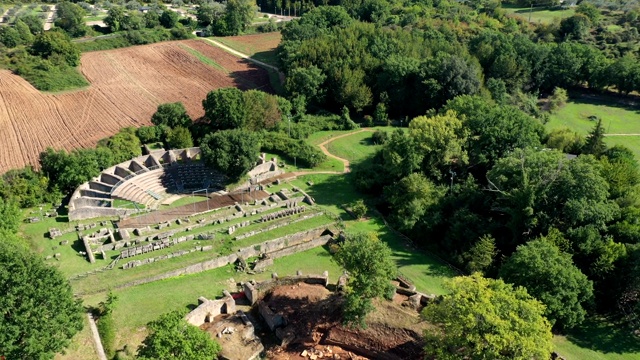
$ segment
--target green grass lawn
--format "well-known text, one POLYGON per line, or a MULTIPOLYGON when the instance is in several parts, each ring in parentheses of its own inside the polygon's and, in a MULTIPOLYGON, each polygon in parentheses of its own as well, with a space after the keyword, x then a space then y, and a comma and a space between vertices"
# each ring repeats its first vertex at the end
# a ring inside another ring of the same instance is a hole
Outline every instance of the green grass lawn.
POLYGON ((560 20, 571 16, 575 13, 575 9, 568 9, 564 10, 560 9, 534 8, 530 15, 530 7, 520 7, 513 5, 503 4, 502 7, 508 15, 512 14, 527 20, 531 19, 531 22, 547 24, 551 23, 557 19, 560 20))
MULTIPOLYGON (((121 348, 126 344, 133 348, 137 347, 146 335, 145 325, 162 314, 175 309, 191 309, 197 306, 198 297, 203 296, 210 298, 220 297, 222 290, 237 291, 235 283, 252 279, 259 281, 269 279, 272 272, 276 272, 281 276, 294 275, 298 269, 305 274, 320 274, 325 270, 329 271, 330 282, 335 283, 342 271, 323 246, 300 253, 274 260, 274 265, 266 272, 254 275, 249 275, 235 272, 231 266, 216 269, 197 274, 164 280, 115 291, 119 299, 113 314, 118 332, 117 347, 121 348)), ((105 299, 105 292, 85 298, 85 303, 94 306, 105 299)))
POLYGON ((365 131, 358 133, 352 135, 337 139, 327 144, 327 150, 334 155, 348 160, 352 163, 357 163, 374 155, 381 147, 380 145, 375 145, 372 140, 373 132, 365 131))
POLYGON ((554 350, 564 357, 568 360, 625 360, 640 359, 640 340, 632 334, 630 330, 624 326, 611 323, 604 319, 586 320, 582 325, 565 336, 555 336, 553 340, 554 350))
POLYGON ((86 314, 83 314, 83 329, 73 337, 69 346, 65 349, 63 354, 57 354, 54 359, 57 360, 97 360, 99 359, 96 352, 95 346, 89 324, 86 314))
MULTIPOLYGON (((584 96, 579 98, 571 100, 562 108, 557 113, 552 115, 550 121, 545 126, 550 130, 558 128, 567 127, 583 135, 588 134, 596 124, 596 121, 590 120, 589 116, 596 116, 600 118, 607 134, 640 134, 640 108, 629 106, 620 103, 616 101, 615 97, 606 97, 590 98, 584 96)), ((639 160, 640 158, 640 136, 609 136, 604 140, 609 146, 618 145, 624 145, 630 148, 639 160)))

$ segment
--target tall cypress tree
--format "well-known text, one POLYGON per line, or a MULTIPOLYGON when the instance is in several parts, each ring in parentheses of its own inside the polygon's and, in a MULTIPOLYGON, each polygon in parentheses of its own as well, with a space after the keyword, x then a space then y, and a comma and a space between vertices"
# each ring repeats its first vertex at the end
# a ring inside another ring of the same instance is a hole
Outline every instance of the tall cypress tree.
POLYGON ((592 154, 598 157, 605 152, 607 148, 604 142, 605 131, 602 125, 602 120, 598 118, 598 123, 589 134, 584 145, 583 152, 588 154, 592 154))

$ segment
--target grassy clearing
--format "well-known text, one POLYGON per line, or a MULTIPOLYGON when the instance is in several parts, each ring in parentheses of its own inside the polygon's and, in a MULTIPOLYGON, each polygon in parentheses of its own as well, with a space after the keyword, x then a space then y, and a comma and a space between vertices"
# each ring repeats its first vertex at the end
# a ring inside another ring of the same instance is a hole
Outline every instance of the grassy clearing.
POLYGON ((548 24, 558 20, 572 16, 576 11, 573 9, 563 9, 535 8, 531 11, 530 7, 518 7, 513 5, 503 4, 502 7, 508 15, 520 17, 526 20, 529 20, 533 23, 539 23, 548 24))
POLYGON ((73 337, 69 346, 64 350, 64 354, 57 354, 54 359, 57 360, 97 360, 99 359, 96 352, 95 346, 87 317, 83 313, 83 329, 73 337))
MULTIPOLYGON (((589 116, 597 116, 602 120, 606 133, 611 134, 640 134, 640 110, 636 107, 623 104, 613 97, 599 97, 595 98, 583 96, 577 99, 573 99, 562 108, 555 114, 551 116, 551 120, 545 125, 549 130, 557 128, 567 127, 583 135, 588 134, 596 124, 596 121, 590 120, 589 116)), ((609 145, 624 145, 630 148, 639 160, 640 158, 640 136, 609 136, 604 141, 609 145)))
MULTIPOLYGON (((197 297, 202 296, 209 298, 215 298, 220 296, 223 289, 236 291, 236 282, 246 281, 250 279, 263 280, 270 278, 271 272, 276 272, 281 276, 293 275, 298 269, 307 274, 314 273, 319 274, 326 270, 330 272, 330 282, 336 282, 337 278, 341 271, 338 265, 332 261, 332 257, 325 248, 321 247, 275 260, 273 267, 264 273, 253 275, 237 273, 229 266, 197 274, 150 283, 114 292, 120 298, 113 313, 116 326, 119 330, 117 342, 117 347, 121 348, 126 344, 133 348, 137 347, 146 335, 145 325, 162 314, 175 309, 187 308, 191 309, 197 305, 197 297)), ((85 303, 94 305, 104 300, 106 294, 102 293, 87 298, 85 303)))
POLYGON ((630 360, 640 358, 640 342, 631 332, 626 326, 620 326, 610 322, 605 319, 592 319, 586 321, 579 327, 566 336, 555 336, 553 340, 554 350, 564 357, 568 360, 630 360))
POLYGON ((331 141, 326 147, 328 151, 334 155, 348 160, 352 163, 356 163, 372 156, 382 147, 374 144, 371 139, 373 132, 365 131, 331 141))

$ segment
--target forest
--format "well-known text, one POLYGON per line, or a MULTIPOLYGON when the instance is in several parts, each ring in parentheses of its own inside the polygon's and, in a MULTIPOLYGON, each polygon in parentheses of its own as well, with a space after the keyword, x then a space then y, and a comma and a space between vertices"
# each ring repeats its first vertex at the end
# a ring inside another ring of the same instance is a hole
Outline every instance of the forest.
MULTIPOLYGON (((564 334, 590 319, 605 316, 640 331, 640 167, 632 151, 624 146, 606 146, 603 119, 595 119, 587 137, 568 129, 549 131, 544 127, 553 113, 567 102, 568 94, 606 94, 632 103, 640 90, 639 30, 640 10, 620 1, 615 9, 589 0, 579 3, 573 16, 548 24, 535 24, 506 14, 498 1, 453 1, 347 0, 330 2, 266 1, 257 5, 275 9, 291 9, 304 15, 284 26, 278 52, 279 67, 286 77, 285 93, 278 96, 255 90, 243 92, 235 88, 212 90, 203 101, 204 118, 190 120, 182 104, 161 104, 151 120, 154 126, 127 129, 99 142, 95 149, 78 149, 70 153, 49 149, 40 155, 40 171, 29 168, 8 171, 0 181, 0 228, 14 233, 18 227, 17 208, 57 201, 103 169, 137 155, 143 143, 159 142, 167 148, 201 146, 205 160, 237 181, 248 171, 259 150, 275 153, 313 167, 325 160, 325 155, 305 141, 313 132, 378 125, 397 127, 389 134, 375 133, 375 141, 384 145, 372 157, 354 167, 348 178, 392 224, 418 246, 438 255, 491 289, 494 279, 525 288, 527 293, 545 306, 540 308, 555 334, 564 334)), ((21 43, 32 46, 13 57, 38 57, 72 66, 78 62, 79 50, 68 51, 69 34, 58 31, 35 35, 20 24, 21 43)), ((199 17, 200 24, 225 35, 230 18, 214 17, 206 21, 204 10, 199 17), (216 20, 227 24, 216 29, 216 20)), ((112 31, 120 31, 115 10, 108 21, 112 31)), ((453 287, 468 285, 462 280, 453 287)))

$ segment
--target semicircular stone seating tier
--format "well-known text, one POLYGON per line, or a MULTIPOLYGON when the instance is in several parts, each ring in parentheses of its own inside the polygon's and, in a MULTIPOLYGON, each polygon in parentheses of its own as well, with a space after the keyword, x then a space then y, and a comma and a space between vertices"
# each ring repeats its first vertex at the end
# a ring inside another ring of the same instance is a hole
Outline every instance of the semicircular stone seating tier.
POLYGON ((194 148, 154 151, 150 154, 137 157, 104 170, 99 176, 79 186, 72 196, 69 205, 70 217, 72 212, 82 208, 91 208, 92 215, 101 216, 122 215, 141 204, 148 209, 156 209, 160 202, 170 194, 191 193, 196 190, 210 189, 216 191, 224 188, 225 176, 206 166, 200 158, 200 148, 194 148), (120 207, 124 210, 122 214, 116 211, 120 207), (117 199, 124 201, 113 202, 117 199))

